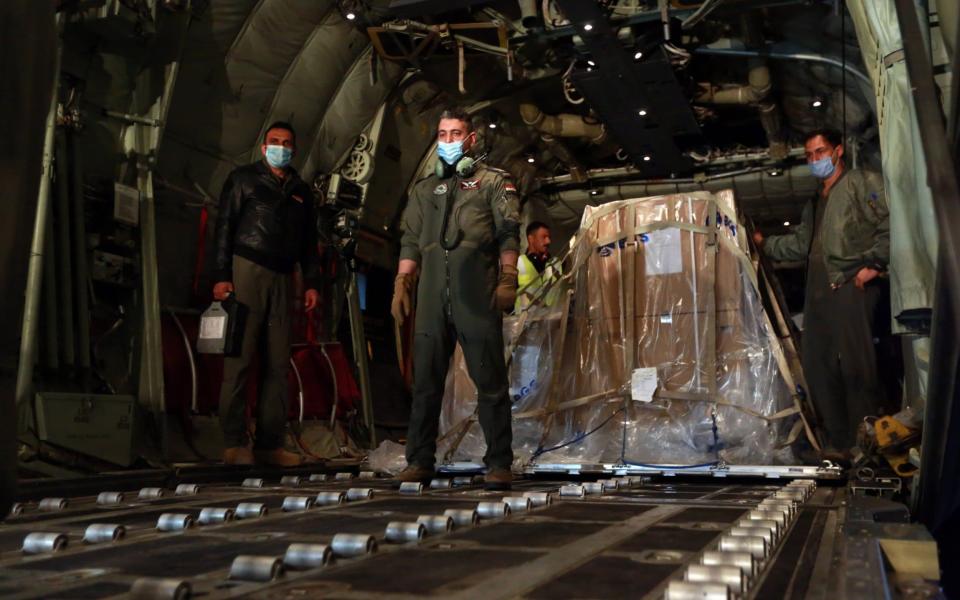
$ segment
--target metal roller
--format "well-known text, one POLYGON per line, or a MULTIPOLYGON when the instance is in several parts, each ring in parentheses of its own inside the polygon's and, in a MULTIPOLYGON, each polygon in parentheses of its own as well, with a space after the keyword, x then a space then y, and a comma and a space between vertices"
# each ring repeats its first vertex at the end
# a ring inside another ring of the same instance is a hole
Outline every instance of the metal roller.
POLYGON ((726 585, 719 583, 694 582, 678 581, 671 581, 668 586, 664 598, 667 600, 729 600, 730 596, 730 591, 726 585))
POLYGON ((429 484, 430 489, 449 489, 452 487, 452 483, 450 479, 433 479, 429 484))
POLYGON ((551 505, 553 501, 553 498, 551 494, 547 492, 525 492, 522 497, 530 499, 531 503, 533 507, 542 507, 551 505))
POLYGON ((733 566, 739 568, 746 576, 751 577, 756 572, 758 564, 751 553, 747 552, 713 551, 705 551, 701 557, 701 564, 709 566, 733 566))
POLYGON ((684 577, 686 581, 691 582, 703 583, 708 582, 718 582, 727 585, 731 591, 738 595, 743 594, 746 590, 746 579, 743 572, 739 567, 733 566, 725 566, 689 565, 684 577))
POLYGON ((596 482, 601 484, 604 490, 609 490, 614 491, 619 489, 620 485, 618 479, 607 479, 596 482))
POLYGON ((620 488, 629 488, 634 486, 634 485, 629 477, 621 477, 616 479, 620 488))
POLYGON ((283 563, 286 568, 295 569, 311 569, 329 565, 333 559, 333 552, 329 545, 321 544, 293 543, 289 546, 286 551, 283 559, 283 563))
POLYGON ((280 481, 280 485, 287 487, 299 487, 301 483, 301 477, 294 475, 290 475, 288 476, 283 476, 280 481))
POLYGON ((745 537, 728 535, 724 535, 720 540, 719 546, 719 550, 723 552, 748 552, 756 559, 761 561, 766 558, 768 547, 764 538, 756 536, 745 537))
POLYGON ((21 551, 25 554, 41 554, 61 551, 67 547, 68 543, 68 535, 60 533, 31 533, 24 537, 21 551))
POLYGON ((508 496, 501 499, 502 502, 510 507, 512 513, 515 512, 525 512, 530 511, 533 507, 531 499, 524 497, 508 496))
POLYGON ((129 594, 131 598, 138 600, 188 600, 192 595, 192 588, 189 582, 176 579, 162 578, 145 578, 136 579, 130 589, 129 594))
POLYGON ((8 516, 17 516, 23 514, 24 507, 22 503, 14 503, 11 507, 10 512, 9 510, 8 516))
POLYGON ((197 495, 199 492, 199 485, 195 484, 179 484, 175 489, 175 496, 188 496, 197 495))
POLYGON ((124 492, 102 492, 97 496, 96 503, 99 505, 114 505, 121 504, 124 499, 124 492))
POLYGON ((785 488, 775 492, 773 498, 781 498, 790 499, 798 502, 802 502, 806 501, 808 494, 806 490, 800 489, 789 489, 785 488))
POLYGON ((479 523, 479 515, 477 511, 473 509, 446 509, 443 514, 445 516, 451 517, 457 527, 465 527, 474 526, 479 523))
POLYGON ((422 495, 423 488, 423 484, 420 482, 404 482, 400 484, 399 493, 402 495, 415 495, 417 496, 422 495))
POLYGON ((161 488, 151 487, 153 488, 142 488, 138 493, 138 499, 155 499, 160 498, 164 496, 164 490, 161 488))
POLYGON ((475 510, 481 519, 503 518, 509 516, 511 512, 510 506, 501 501, 502 502, 479 502, 475 510))
POLYGON ((377 543, 373 536, 365 534, 351 534, 341 533, 335 535, 330 545, 335 556, 340 557, 352 557, 375 553, 377 550, 377 543))
POLYGON ((446 515, 442 516, 428 515, 422 515, 418 517, 416 522, 422 524, 430 534, 446 534, 453 530, 455 526, 455 522, 452 516, 446 515))
POLYGON ((626 478, 630 480, 631 486, 636 487, 641 486, 649 481, 649 479, 642 476, 630 476, 626 478))
POLYGON ((202 525, 210 525, 219 524, 232 521, 235 515, 235 511, 230 508, 208 507, 202 509, 198 517, 198 522, 202 525))
POLYGON ((68 500, 64 498, 43 498, 38 505, 38 510, 46 512, 55 512, 65 510, 69 504, 68 500))
POLYGON ((372 471, 361 471, 358 478, 362 480, 371 480, 376 479, 376 473, 372 471))
POLYGON ((84 531, 83 541, 88 544, 94 544, 117 541, 121 539, 125 536, 126 530, 124 526, 113 524, 91 524, 84 531))
POLYGON ((314 498, 309 496, 289 496, 283 499, 282 510, 285 512, 291 512, 306 511, 313 507, 314 503, 314 498))
POLYGON ((586 491, 583 485, 568 484, 561 487, 560 486, 559 493, 561 497, 576 497, 581 498, 586 495, 586 491))
POLYGON ((795 502, 787 500, 775 500, 769 499, 767 500, 761 501, 757 507, 757 510, 776 510, 785 511, 791 520, 796 515, 797 507, 795 502))
POLYGON ((257 518, 265 516, 268 514, 268 509, 266 505, 262 503, 244 502, 246 503, 239 503, 234 514, 237 519, 244 519, 257 518))
POLYGON ((319 492, 315 498, 315 502, 317 505, 324 506, 337 505, 342 504, 345 500, 346 494, 342 492, 319 492))
POLYGON ((453 477, 452 483, 453 487, 464 487, 468 486, 473 485, 473 477, 467 476, 469 477, 453 477))
POLYGON ((248 478, 243 480, 241 486, 245 488, 261 488, 264 486, 264 482, 262 478, 248 478))
POLYGON ((747 518, 754 520, 773 520, 780 524, 781 530, 785 530, 789 523, 788 512, 784 510, 753 510, 748 513, 747 518))
POLYGON ((283 562, 280 557, 266 556, 239 555, 235 558, 231 565, 229 573, 229 579, 245 581, 264 582, 272 581, 282 576, 284 571, 283 562))
POLYGON ((325 482, 328 480, 328 476, 325 474, 311 474, 308 481, 315 483, 321 482, 325 482))
POLYGON ((385 531, 385 539, 390 542, 396 543, 420 542, 426 535, 426 527, 421 522, 389 522, 385 531))
POLYGON ((774 545, 775 539, 774 531, 766 527, 742 527, 738 526, 732 528, 727 531, 727 534, 738 537, 760 537, 764 539, 768 548, 770 548, 774 545))
POLYGON ((582 487, 587 495, 599 495, 603 493, 604 487, 602 483, 598 482, 585 482, 582 487))
POLYGON ((353 501, 368 500, 374 498, 374 490, 370 488, 351 488, 347 490, 346 497, 348 501, 353 501))
POLYGON ((339 472, 335 474, 335 481, 345 481, 352 480, 354 477, 353 473, 349 472, 339 472))
POLYGON ((159 518, 157 522, 156 529, 167 532, 180 531, 191 528, 194 524, 194 519, 191 515, 182 513, 164 513, 159 518))
POLYGON ((781 533, 780 524, 773 520, 755 520, 744 518, 737 523, 737 527, 746 528, 758 527, 767 529, 772 532, 774 541, 778 540, 781 533))

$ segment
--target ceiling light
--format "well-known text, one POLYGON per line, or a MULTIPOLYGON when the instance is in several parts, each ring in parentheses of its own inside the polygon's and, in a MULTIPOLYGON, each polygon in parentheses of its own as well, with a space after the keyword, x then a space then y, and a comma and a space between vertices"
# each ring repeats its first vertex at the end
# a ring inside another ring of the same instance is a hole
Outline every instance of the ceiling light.
POLYGON ((642 159, 645 162, 647 162, 651 161, 651 156, 647 155, 644 155, 642 159))
POLYGON ((591 190, 590 191, 590 196, 598 196, 600 193, 600 191, 595 189, 591 190))
POLYGON ((777 177, 782 176, 783 172, 782 170, 778 168, 774 168, 769 171, 768 174, 771 177, 777 177))
POLYGON ((634 60, 639 60, 643 57, 643 53, 640 51, 639 51, 634 54, 634 60))
POLYGON ((593 60, 589 60, 588 59, 587 64, 592 67, 596 66, 596 64, 593 60))
POLYGON ((583 25, 583 30, 586 31, 592 31, 593 27, 593 25, 589 23, 587 23, 583 25))
POLYGON ((790 221, 784 221, 783 225, 786 227, 789 227, 790 225, 790 221))
POLYGON ((640 109, 638 112, 639 116, 643 117, 647 115, 647 113, 646 109, 640 109))
POLYGON ((532 164, 535 163, 535 158, 531 156, 527 158, 527 162, 532 164))
POLYGON ((356 14, 352 12, 348 12, 346 15, 346 18, 351 21, 356 19, 356 14))
POLYGON ((811 105, 812 108, 820 108, 822 107, 824 103, 822 99, 818 97, 817 97, 812 100, 811 105))
POLYGON ((491 129, 495 129, 497 128, 497 124, 492 122, 487 126, 491 129))

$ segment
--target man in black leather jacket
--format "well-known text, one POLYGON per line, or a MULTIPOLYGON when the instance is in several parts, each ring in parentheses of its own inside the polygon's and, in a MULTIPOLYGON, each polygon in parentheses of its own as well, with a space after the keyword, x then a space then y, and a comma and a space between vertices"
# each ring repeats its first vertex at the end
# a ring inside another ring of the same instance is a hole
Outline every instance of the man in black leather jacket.
POLYGON ((234 169, 222 187, 217 223, 215 299, 222 300, 232 293, 247 310, 240 356, 225 358, 220 401, 220 419, 225 442, 224 462, 228 464, 251 464, 255 462, 283 466, 295 466, 301 463, 300 455, 283 450, 287 411, 287 379, 289 366, 292 302, 292 273, 299 262, 303 273, 306 311, 314 310, 318 301, 319 255, 317 245, 317 225, 312 192, 289 164, 296 150, 294 129, 289 123, 275 122, 267 129, 261 148, 264 160, 234 169), (259 396, 256 408, 256 433, 252 452, 249 446, 245 415, 245 389, 251 364, 258 350, 261 362, 259 396))

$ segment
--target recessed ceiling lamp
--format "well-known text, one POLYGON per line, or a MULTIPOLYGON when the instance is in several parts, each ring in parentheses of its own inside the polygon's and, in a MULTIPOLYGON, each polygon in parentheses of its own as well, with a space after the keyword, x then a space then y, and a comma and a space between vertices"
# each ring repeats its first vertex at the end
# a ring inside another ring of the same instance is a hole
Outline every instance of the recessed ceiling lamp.
POLYGON ((817 109, 821 108, 824 104, 824 103, 823 99, 819 97, 815 97, 812 101, 811 103, 811 107, 815 109, 817 109))
POLYGON ((640 109, 638 112, 639 116, 644 117, 648 114, 646 109, 640 109))
POLYGON ((783 224, 785 227, 789 227, 790 225, 790 221, 784 221, 783 224))
POLYGON ((491 129, 495 129, 499 126, 496 123, 492 122, 487 126, 491 129))
POLYGON ((352 21, 356 19, 356 14, 352 12, 348 12, 346 15, 346 17, 347 19, 352 21))
POLYGON ((769 170, 768 175, 771 177, 777 177, 781 176, 783 173, 782 169, 776 168, 772 168, 774 169, 769 170))
POLYGON ((642 59, 643 55, 642 51, 637 51, 634 55, 634 60, 638 60, 642 59))
POLYGON ((593 25, 590 23, 587 23, 583 25, 583 30, 588 32, 593 30, 593 25))
POLYGON ((532 156, 531 156, 527 158, 527 162, 532 164, 536 162, 536 159, 532 156))
POLYGON ((649 155, 645 155, 641 158, 644 162, 648 162, 652 160, 651 156, 649 155))

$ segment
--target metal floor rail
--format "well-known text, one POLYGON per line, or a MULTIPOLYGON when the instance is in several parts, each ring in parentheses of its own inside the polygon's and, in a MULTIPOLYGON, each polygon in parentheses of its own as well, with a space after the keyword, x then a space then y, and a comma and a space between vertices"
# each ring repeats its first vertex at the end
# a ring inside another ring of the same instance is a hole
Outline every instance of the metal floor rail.
POLYGON ((242 483, 181 483, 174 489, 152 486, 128 493, 105 488, 95 495, 24 502, 0 527, 0 597, 12 599, 153 598, 344 598, 622 598, 767 598, 802 597, 832 544, 823 544, 829 519, 836 527, 846 490, 799 479, 782 486, 768 482, 666 481, 634 476, 588 481, 569 479, 518 481, 511 492, 485 492, 471 476, 442 477, 425 486, 397 484, 369 473, 312 474, 302 471, 289 475, 254 473, 242 483))

